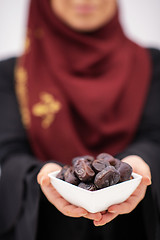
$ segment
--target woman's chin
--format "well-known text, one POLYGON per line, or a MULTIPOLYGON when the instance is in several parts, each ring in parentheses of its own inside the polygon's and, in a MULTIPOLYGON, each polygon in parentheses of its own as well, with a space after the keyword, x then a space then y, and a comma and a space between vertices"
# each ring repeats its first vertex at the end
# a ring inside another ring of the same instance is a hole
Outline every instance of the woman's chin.
POLYGON ((68 24, 70 27, 76 31, 83 32, 91 32, 96 30, 102 26, 102 22, 101 24, 94 23, 94 21, 87 23, 87 21, 82 22, 82 21, 80 22, 74 22, 73 24, 73 22, 70 24, 68 24))

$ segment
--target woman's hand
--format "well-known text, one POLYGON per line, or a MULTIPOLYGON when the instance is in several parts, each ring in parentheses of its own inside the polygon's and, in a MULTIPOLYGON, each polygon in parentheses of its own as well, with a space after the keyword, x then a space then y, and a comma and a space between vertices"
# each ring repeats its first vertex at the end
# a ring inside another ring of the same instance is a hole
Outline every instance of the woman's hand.
POLYGON ((94 221, 95 226, 99 226, 104 225, 112 220, 120 214, 125 214, 130 213, 133 209, 137 208, 136 207, 139 203, 144 197, 146 192, 147 186, 151 184, 151 174, 149 166, 145 163, 143 159, 138 156, 134 155, 124 158, 122 161, 127 163, 131 165, 133 169, 133 172, 137 173, 141 175, 142 175, 142 180, 140 184, 131 196, 124 202, 120 204, 114 205, 108 208, 108 211, 103 214, 101 220, 99 221, 94 221))
POLYGON ((132 155, 125 158, 122 161, 129 163, 132 167, 134 172, 139 174, 142 175, 142 180, 140 184, 133 194, 124 202, 120 204, 114 205, 110 207, 109 208, 107 212, 97 213, 93 214, 88 212, 84 209, 80 207, 75 206, 66 201, 54 188, 51 184, 48 175, 48 173, 55 171, 60 170, 61 168, 58 164, 52 163, 45 164, 40 171, 37 177, 37 180, 40 185, 43 192, 48 200, 62 213, 67 216, 74 217, 84 217, 93 220, 95 226, 100 226, 104 225, 112 220, 120 214, 124 214, 129 213, 135 208, 144 197, 146 192, 147 186, 151 184, 151 174, 149 166, 145 163, 143 159, 138 156, 136 156, 132 155))
POLYGON ((48 175, 48 173, 62 169, 61 168, 58 164, 52 163, 48 163, 43 166, 38 175, 37 178, 38 183, 39 183, 44 194, 49 201, 50 202, 62 213, 67 216, 74 217, 84 217, 95 221, 98 222, 101 220, 102 216, 102 214, 101 213, 97 213, 93 214, 88 212, 84 209, 71 204, 64 199, 55 189, 51 184, 48 175))

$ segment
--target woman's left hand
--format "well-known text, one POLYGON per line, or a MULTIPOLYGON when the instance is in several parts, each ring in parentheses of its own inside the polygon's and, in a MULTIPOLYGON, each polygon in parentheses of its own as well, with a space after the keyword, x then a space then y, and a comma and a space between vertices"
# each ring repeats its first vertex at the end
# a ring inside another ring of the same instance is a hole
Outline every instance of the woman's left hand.
POLYGON ((133 173, 134 172, 141 175, 142 176, 142 180, 140 184, 134 192, 125 202, 115 205, 110 206, 107 211, 102 213, 102 217, 100 221, 94 221, 94 225, 96 226, 100 226, 104 225, 112 220, 116 217, 121 214, 125 214, 129 213, 136 208, 136 207, 139 203, 144 197, 146 192, 147 186, 151 184, 151 172, 149 167, 145 162, 143 159, 138 156, 134 155, 132 155, 123 159, 122 161, 127 163, 131 165, 133 169, 133 173))

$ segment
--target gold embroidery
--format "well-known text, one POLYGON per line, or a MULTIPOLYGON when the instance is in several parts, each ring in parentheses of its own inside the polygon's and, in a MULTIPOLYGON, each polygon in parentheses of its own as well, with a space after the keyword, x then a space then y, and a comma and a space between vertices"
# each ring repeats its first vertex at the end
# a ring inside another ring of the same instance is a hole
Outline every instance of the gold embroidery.
POLYGON ((25 127, 28 128, 29 128, 30 124, 30 115, 28 107, 28 102, 27 85, 27 74, 26 70, 22 67, 17 67, 15 70, 16 87, 16 91, 20 106, 21 115, 22 117, 22 121, 25 127))
POLYGON ((27 54, 29 52, 30 46, 30 39, 27 35, 25 42, 24 49, 24 54, 27 54))
POLYGON ((41 123, 43 128, 48 128, 54 120, 55 118, 55 114, 61 109, 61 105, 60 102, 56 101, 52 95, 48 93, 44 92, 40 94, 40 102, 34 105, 32 109, 33 116, 34 115, 42 118, 42 123, 41 123))
POLYGON ((24 45, 24 54, 27 54, 29 52, 31 44, 30 35, 31 35, 31 31, 29 28, 27 31, 25 40, 24 45))

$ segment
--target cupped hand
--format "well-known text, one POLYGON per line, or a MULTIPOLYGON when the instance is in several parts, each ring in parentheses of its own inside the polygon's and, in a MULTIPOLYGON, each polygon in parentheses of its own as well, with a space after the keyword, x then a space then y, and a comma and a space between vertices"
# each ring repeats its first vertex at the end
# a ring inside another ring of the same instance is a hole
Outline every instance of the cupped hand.
POLYGON ((124 202, 120 204, 114 205, 109 207, 107 211, 102 214, 102 217, 100 221, 98 221, 94 220, 94 225, 96 226, 100 226, 104 225, 112 220, 120 214, 125 214, 129 213, 136 208, 136 207, 139 203, 145 196, 147 186, 151 184, 151 174, 150 169, 149 167, 141 157, 135 155, 131 155, 123 159, 122 161, 127 163, 131 165, 133 169, 133 173, 134 172, 141 175, 142 176, 142 180, 138 187, 137 188, 129 198, 124 202))
POLYGON ((102 214, 100 213, 95 213, 95 214, 87 212, 86 210, 80 207, 73 205, 68 202, 57 192, 55 188, 51 185, 50 180, 48 176, 48 173, 62 169, 61 168, 58 164, 52 163, 48 163, 44 165, 40 171, 37 177, 37 180, 44 194, 50 203, 51 203, 62 213, 67 216, 74 217, 84 217, 92 220, 98 222, 102 219, 102 214))

